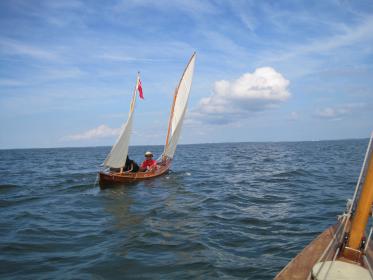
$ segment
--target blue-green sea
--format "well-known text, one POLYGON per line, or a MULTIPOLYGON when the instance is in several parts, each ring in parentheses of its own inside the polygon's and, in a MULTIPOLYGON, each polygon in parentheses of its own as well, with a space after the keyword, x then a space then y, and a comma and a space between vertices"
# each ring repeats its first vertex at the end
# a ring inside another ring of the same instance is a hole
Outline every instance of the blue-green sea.
MULTIPOLYGON (((356 140, 273 143, 246 143, 179 145, 170 173, 157 179, 101 190, 96 181, 97 172, 111 147, 0 150, 0 279, 272 279, 298 252, 321 232, 336 221, 336 216, 345 210, 346 200, 352 196, 363 159, 368 139, 356 140)), ((130 146, 130 156, 138 162, 142 161, 145 150, 152 150, 157 157, 162 151, 162 146, 130 146)))

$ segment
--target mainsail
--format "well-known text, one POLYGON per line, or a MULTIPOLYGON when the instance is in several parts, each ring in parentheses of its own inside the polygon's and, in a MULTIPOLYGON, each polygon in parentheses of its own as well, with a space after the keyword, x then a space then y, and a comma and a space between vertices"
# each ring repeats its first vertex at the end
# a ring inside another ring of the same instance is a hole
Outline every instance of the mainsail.
POLYGON ((124 167, 126 159, 128 154, 128 150, 132 128, 133 118, 133 114, 135 106, 137 96, 136 92, 139 82, 139 78, 138 76, 137 81, 132 98, 130 109, 128 117, 127 122, 122 126, 120 134, 116 142, 113 146, 110 152, 104 162, 104 166, 114 168, 120 168, 124 167))
POLYGON ((194 70, 196 54, 194 53, 191 58, 176 89, 174 97, 174 101, 171 110, 169 126, 168 131, 165 148, 163 155, 171 159, 172 159, 176 150, 176 147, 180 136, 184 118, 186 113, 189 97, 192 81, 194 70))

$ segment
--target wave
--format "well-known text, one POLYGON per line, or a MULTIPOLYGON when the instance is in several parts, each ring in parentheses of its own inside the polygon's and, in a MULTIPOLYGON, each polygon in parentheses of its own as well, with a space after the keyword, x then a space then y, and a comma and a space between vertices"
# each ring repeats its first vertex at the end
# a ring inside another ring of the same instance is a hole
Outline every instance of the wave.
POLYGON ((17 188, 21 187, 20 186, 12 184, 0 184, 0 193, 1 193, 14 190, 17 188))
MULTIPOLYGON (((89 278, 108 279, 123 278, 202 279, 234 278, 272 279, 275 273, 322 230, 335 221, 335 216, 345 209, 345 199, 351 196, 359 170, 357 163, 363 160, 365 142, 340 142, 337 153, 333 143, 272 143, 264 144, 248 143, 180 146, 170 173, 154 180, 132 184, 121 184, 115 187, 102 190, 95 183, 97 168, 110 148, 34 150, 28 153, 7 151, 13 167, 9 171, 9 160, 0 162, 0 173, 8 170, 12 175, 0 177, 0 229, 0 246, 2 258, 8 262, 3 265, 2 277, 7 279, 40 278, 89 278), (40 162, 49 162, 44 166, 40 166, 40 162)), ((144 147, 131 147, 131 156, 142 159, 144 147)))

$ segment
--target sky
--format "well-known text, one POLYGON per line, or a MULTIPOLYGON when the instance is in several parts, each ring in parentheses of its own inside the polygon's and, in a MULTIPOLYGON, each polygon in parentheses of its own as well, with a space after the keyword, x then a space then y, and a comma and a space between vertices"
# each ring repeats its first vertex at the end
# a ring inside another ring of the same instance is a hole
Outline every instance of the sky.
POLYGON ((196 52, 196 65, 188 110, 180 142, 185 144, 221 142, 274 141, 299 141, 369 137, 373 126, 373 1, 265 1, 181 0, 167 1, 138 0, 94 1, 67 0, 61 1, 5 0, 0 2, 0 148, 66 147, 112 145, 128 115, 129 106, 138 71, 140 71, 145 99, 137 101, 131 145, 145 145, 164 144, 174 90, 191 55, 196 52))

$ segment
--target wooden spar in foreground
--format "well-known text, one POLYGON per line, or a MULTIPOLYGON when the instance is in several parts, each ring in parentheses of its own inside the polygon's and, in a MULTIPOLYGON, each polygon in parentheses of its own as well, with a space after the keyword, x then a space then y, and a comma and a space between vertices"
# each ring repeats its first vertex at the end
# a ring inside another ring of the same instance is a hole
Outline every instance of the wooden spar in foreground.
POLYGON ((369 216, 372 215, 373 189, 373 150, 372 145, 373 133, 372 135, 369 144, 360 176, 356 188, 353 201, 348 207, 347 211, 339 217, 337 224, 332 226, 322 233, 306 247, 279 272, 274 280, 310 280, 308 279, 321 280, 347 279, 356 280, 373 280, 373 245, 370 241, 373 227, 366 239, 366 227, 368 223, 369 216), (358 200, 356 199, 360 193, 358 200))
POLYGON ((190 59, 184 71, 175 91, 171 108, 165 147, 163 153, 157 163, 157 168, 151 171, 134 173, 130 172, 123 172, 123 168, 128 154, 128 149, 132 128, 133 116, 136 99, 136 90, 139 84, 140 80, 138 76, 134 94, 131 103, 130 110, 127 122, 123 126, 120 134, 116 142, 113 146, 111 151, 103 164, 107 169, 99 172, 100 186, 103 187, 107 183, 123 183, 149 179, 163 175, 168 171, 171 165, 179 138, 188 103, 194 70, 195 60, 196 54, 194 53, 190 59), (112 171, 118 169, 121 171, 112 171))
POLYGON ((362 244, 362 240, 371 210, 373 199, 373 157, 371 154, 368 164, 367 172, 364 184, 361 193, 358 206, 357 207, 356 212, 352 220, 350 235, 347 246, 345 247, 345 251, 350 249, 355 250, 359 250, 362 244))

